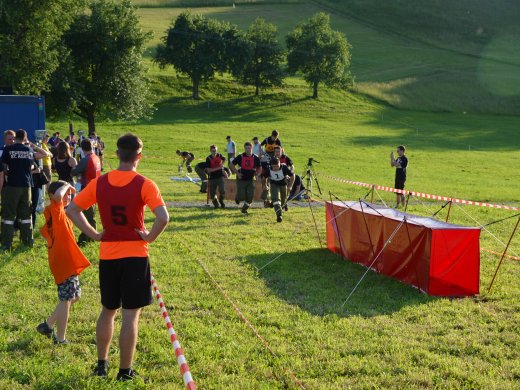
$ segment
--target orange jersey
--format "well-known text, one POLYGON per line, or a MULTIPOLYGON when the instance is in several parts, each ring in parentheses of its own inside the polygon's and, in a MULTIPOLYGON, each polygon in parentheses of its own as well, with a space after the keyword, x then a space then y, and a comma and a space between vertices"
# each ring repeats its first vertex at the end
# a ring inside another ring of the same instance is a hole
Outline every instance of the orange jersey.
POLYGON ((51 204, 45 208, 44 213, 46 223, 40 230, 41 234, 47 241, 49 266, 54 277, 56 284, 60 284, 68 278, 74 275, 78 275, 91 264, 84 255, 76 243, 72 221, 67 217, 62 203, 57 203, 51 199, 51 204))
MULTIPOLYGON (((109 241, 100 243, 100 259, 105 260, 110 260, 131 257, 148 257, 148 243, 141 240, 139 241, 109 241)), ((159 190, 155 183, 149 179, 145 179, 141 191, 141 197, 144 203, 152 210, 160 206, 164 206, 165 204, 162 198, 159 190)), ((98 178, 91 181, 74 199, 74 203, 82 209, 87 209, 97 202, 97 186, 98 178)), ((111 186, 120 187, 128 185, 138 174, 134 171, 123 171, 115 170, 108 173, 108 181, 111 186)))

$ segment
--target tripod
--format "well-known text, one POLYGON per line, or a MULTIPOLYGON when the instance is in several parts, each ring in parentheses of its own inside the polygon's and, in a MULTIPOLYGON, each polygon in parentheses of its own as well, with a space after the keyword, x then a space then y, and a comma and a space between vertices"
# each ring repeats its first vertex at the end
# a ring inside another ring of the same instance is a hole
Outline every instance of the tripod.
POLYGON ((305 168, 305 173, 303 174, 301 180, 306 179, 306 194, 308 197, 310 192, 312 195, 313 180, 316 184, 317 188, 320 195, 322 194, 318 179, 314 170, 313 163, 319 163, 319 161, 315 160, 311 157, 312 158, 309 158, 307 166, 305 168))

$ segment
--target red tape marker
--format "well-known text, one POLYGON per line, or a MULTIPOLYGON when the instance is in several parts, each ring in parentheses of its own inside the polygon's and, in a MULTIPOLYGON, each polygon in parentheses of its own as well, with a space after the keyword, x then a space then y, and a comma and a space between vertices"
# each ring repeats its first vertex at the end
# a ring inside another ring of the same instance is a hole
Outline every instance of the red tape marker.
POLYGON ((321 176, 333 180, 345 183, 359 186, 369 188, 374 188, 378 190, 397 193, 405 195, 411 194, 410 195, 429 199, 445 201, 451 201, 454 203, 473 205, 483 207, 495 208, 499 209, 512 210, 520 211, 520 207, 509 206, 496 204, 493 204, 475 201, 461 199, 418 192, 405 190, 396 189, 391 187, 376 185, 360 182, 343 179, 321 174, 321 176))
POLYGON ((163 301, 156 282, 152 274, 151 277, 151 284, 159 305, 162 315, 165 320, 166 325, 174 350, 180 370, 181 374, 183 378, 186 389, 191 390, 196 390, 196 385, 193 379, 179 341, 178 340, 177 336, 167 312, 165 305, 163 301))

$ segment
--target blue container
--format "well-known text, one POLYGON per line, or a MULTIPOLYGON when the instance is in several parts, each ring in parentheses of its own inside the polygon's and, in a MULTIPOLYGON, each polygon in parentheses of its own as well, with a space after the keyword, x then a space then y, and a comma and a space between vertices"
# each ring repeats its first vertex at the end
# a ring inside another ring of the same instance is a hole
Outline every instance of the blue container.
POLYGON ((33 143, 35 140, 35 130, 45 130, 45 101, 44 96, 1 95, 0 96, 0 145, 3 145, 3 134, 5 130, 13 130, 24 129, 27 133, 29 138, 33 143))

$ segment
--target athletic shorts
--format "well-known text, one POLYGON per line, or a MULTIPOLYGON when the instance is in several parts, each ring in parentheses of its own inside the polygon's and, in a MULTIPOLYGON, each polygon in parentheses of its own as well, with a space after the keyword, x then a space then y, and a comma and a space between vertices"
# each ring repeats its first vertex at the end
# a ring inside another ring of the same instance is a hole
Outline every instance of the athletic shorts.
POLYGON ((101 302, 103 306, 110 310, 114 310, 122 307, 124 309, 136 309, 152 304, 152 297, 149 258, 145 257, 129 257, 113 260, 100 260, 99 265, 99 276, 101 296, 101 302))
POLYGON ((403 190, 404 188, 406 179, 397 179, 396 177, 395 181, 395 185, 394 188, 403 190))
POLYGON ((58 291, 58 295, 59 301, 67 301, 75 299, 79 299, 81 296, 81 291, 79 279, 78 275, 73 275, 67 279, 57 286, 58 291))

